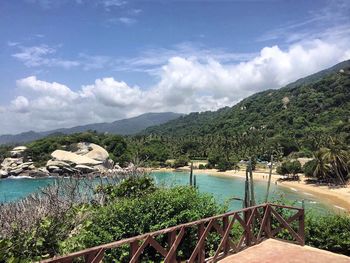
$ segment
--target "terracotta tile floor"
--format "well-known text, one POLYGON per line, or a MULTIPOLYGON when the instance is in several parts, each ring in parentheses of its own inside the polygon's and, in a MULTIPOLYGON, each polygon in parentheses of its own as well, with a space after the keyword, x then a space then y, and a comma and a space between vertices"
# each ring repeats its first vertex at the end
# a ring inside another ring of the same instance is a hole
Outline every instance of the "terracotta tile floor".
POLYGON ((272 262, 291 263, 350 263, 350 257, 345 256, 314 248, 307 246, 302 247, 298 245, 292 244, 285 242, 272 239, 268 239, 257 245, 246 249, 236 254, 227 257, 218 262, 223 263, 232 263, 236 262, 243 263, 268 263, 272 262))

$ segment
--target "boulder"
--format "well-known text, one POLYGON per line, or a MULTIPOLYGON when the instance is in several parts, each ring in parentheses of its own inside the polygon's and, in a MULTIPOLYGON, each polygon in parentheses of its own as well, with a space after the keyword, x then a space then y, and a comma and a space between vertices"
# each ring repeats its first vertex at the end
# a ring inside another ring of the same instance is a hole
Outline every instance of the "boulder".
POLYGON ((17 157, 22 156, 23 152, 27 150, 27 147, 25 146, 20 146, 13 148, 10 152, 11 156, 13 157, 17 157))
POLYGON ((76 169, 84 173, 90 173, 95 171, 97 170, 89 166, 83 165, 76 165, 75 168, 76 169))
POLYGON ((7 171, 1 170, 0 171, 0 178, 7 178, 9 175, 7 171))
POLYGON ((89 151, 83 155, 89 158, 99 161, 104 162, 109 158, 109 154, 108 153, 104 148, 98 145, 91 143, 89 143, 88 146, 89 151))
POLYGON ((70 164, 66 163, 68 162, 61 161, 49 160, 46 165, 46 167, 55 166, 60 167, 58 168, 66 167, 70 167, 70 164))
POLYGON ((55 150, 51 155, 53 158, 53 160, 66 162, 71 163, 78 165, 79 164, 91 166, 92 166, 104 163, 103 162, 95 160, 86 156, 79 155, 75 153, 67 151, 61 150, 55 150))

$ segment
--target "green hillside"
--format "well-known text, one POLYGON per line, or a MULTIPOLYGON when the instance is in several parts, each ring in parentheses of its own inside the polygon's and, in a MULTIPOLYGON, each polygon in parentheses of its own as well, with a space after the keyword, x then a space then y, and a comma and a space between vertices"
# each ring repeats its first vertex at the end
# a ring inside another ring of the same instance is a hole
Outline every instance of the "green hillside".
POLYGON ((145 133, 178 137, 217 135, 233 135, 251 131, 259 131, 263 133, 269 138, 287 138, 306 148, 310 148, 306 141, 311 137, 321 137, 325 134, 344 137, 349 143, 350 125, 350 61, 346 61, 329 69, 307 77, 278 90, 267 90, 248 97, 232 107, 226 107, 214 112, 193 113, 168 122, 164 124, 146 129, 145 133))

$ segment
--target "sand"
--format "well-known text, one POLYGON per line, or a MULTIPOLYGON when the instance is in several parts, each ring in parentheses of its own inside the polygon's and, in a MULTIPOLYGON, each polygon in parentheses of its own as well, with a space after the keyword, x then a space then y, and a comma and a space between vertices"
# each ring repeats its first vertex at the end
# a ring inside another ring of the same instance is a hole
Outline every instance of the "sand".
MULTIPOLYGON (((284 187, 287 187, 295 191, 301 192, 307 195, 312 195, 318 199, 335 207, 339 209, 345 211, 350 212, 350 189, 349 185, 345 187, 334 188, 326 186, 322 186, 315 184, 308 184, 306 183, 304 175, 300 175, 300 181, 278 181, 277 184, 284 187)), ((196 169, 193 171, 197 174, 208 174, 217 176, 240 177, 245 177, 245 171, 242 170, 238 171, 231 170, 223 172, 220 172, 215 169, 196 169)), ((254 180, 267 181, 269 173, 267 169, 260 169, 253 172, 254 180)), ((272 175, 271 180, 273 184, 282 177, 274 172, 272 175)), ((161 168, 152 170, 157 171, 171 172, 175 171, 174 169, 166 168, 161 168)), ((179 170, 189 171, 189 167, 184 167, 179 170)))

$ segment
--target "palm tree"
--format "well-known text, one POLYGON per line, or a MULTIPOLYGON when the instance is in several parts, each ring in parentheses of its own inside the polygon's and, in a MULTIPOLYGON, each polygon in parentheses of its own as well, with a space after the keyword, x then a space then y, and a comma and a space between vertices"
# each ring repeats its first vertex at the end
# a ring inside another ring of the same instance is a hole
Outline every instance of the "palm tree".
POLYGON ((314 170, 313 175, 317 178, 325 179, 328 175, 329 176, 330 169, 330 165, 326 162, 324 158, 324 154, 326 149, 322 149, 318 151, 317 151, 314 156, 315 160, 315 166, 314 170))
POLYGON ((345 150, 341 149, 338 145, 332 144, 329 148, 325 148, 324 151, 323 155, 324 161, 325 161, 331 165, 332 171, 337 177, 339 181, 343 184, 345 184, 345 180, 347 176, 348 172, 348 164, 347 166, 348 158, 348 154, 345 150))

